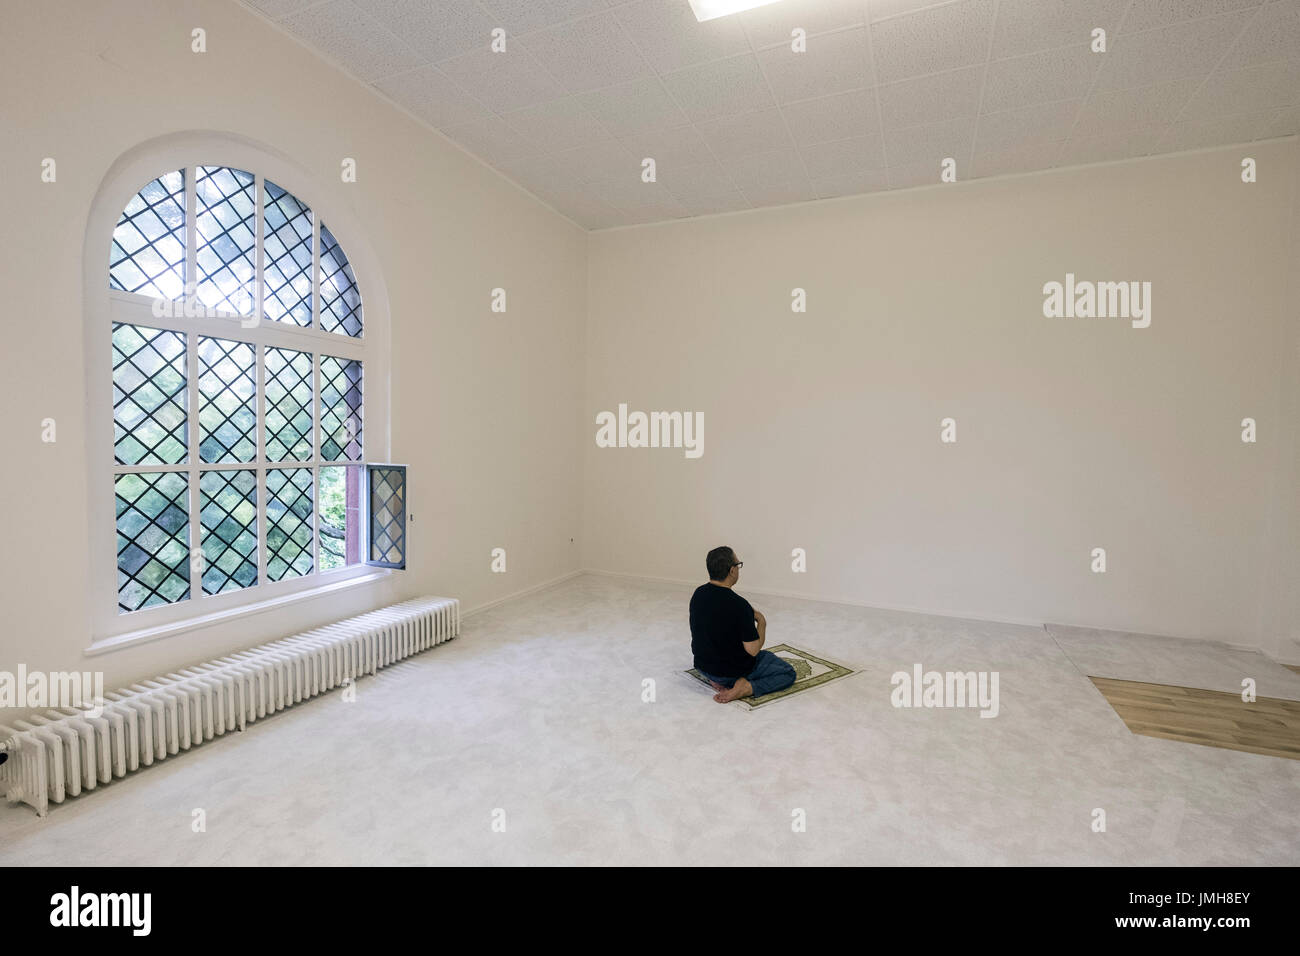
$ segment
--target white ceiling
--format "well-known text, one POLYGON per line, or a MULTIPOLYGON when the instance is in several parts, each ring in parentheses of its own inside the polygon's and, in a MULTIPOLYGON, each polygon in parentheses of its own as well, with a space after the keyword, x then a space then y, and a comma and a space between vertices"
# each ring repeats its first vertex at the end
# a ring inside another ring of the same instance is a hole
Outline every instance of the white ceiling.
POLYGON ((576 221, 595 229, 935 183, 943 158, 955 158, 959 180, 1276 137, 1300 132, 1300 0, 788 0, 705 23, 697 22, 686 0, 241 0, 576 221), (1093 53, 1088 46, 1095 26, 1107 30, 1108 53, 1093 53), (790 31, 799 26, 809 35, 805 54, 790 51, 790 31), (491 32, 506 30, 506 53, 490 52, 491 32), (644 157, 656 159, 657 183, 642 182, 644 157))

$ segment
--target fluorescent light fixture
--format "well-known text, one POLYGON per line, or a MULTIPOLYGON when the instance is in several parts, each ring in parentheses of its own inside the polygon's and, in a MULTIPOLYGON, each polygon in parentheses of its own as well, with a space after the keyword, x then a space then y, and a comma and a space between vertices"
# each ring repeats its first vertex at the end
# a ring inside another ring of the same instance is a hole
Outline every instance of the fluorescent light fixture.
POLYGON ((688 0, 698 20, 702 22, 778 2, 778 0, 688 0))

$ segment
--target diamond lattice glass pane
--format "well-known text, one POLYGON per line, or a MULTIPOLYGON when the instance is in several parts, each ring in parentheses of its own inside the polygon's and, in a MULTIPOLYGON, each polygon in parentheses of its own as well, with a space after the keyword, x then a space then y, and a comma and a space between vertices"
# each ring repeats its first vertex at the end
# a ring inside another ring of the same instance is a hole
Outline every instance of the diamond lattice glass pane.
POLYGON ((204 462, 252 462, 256 455, 256 424, 255 349, 251 344, 201 336, 198 341, 198 367, 200 460, 204 462))
POLYGON ((184 333, 116 323, 113 327, 113 391, 116 462, 125 465, 178 464, 187 460, 186 340, 184 333))
POLYGON ((371 543, 370 548, 370 561, 400 565, 404 564, 405 484, 405 470, 400 468, 371 467, 370 474, 371 543))
POLYGON ((313 391, 312 360, 310 353, 272 347, 267 347, 265 352, 266 398, 265 428, 266 432, 266 456, 268 461, 282 461, 287 460, 306 461, 312 458, 312 443, 311 439, 313 391))
POLYGON ((310 468, 272 469, 267 471, 267 577, 272 581, 309 574, 313 569, 312 546, 312 520, 313 506, 312 473, 310 468))
POLYGON ((110 288, 168 299, 177 299, 184 293, 185 235, 185 175, 183 169, 165 174, 143 187, 125 207, 114 230, 110 253, 110 288))
POLYGON ((358 462, 362 456, 362 362, 322 355, 320 375, 321 395, 321 459, 327 461, 349 460, 358 462))
POLYGON ((320 259, 320 292, 321 300, 320 315, 321 327, 326 331, 357 337, 362 335, 362 306, 360 292, 348 259, 330 231, 322 223, 320 231, 321 254, 320 259))
POLYGON ((291 194, 269 181, 264 182, 264 290, 263 312, 267 319, 309 327, 312 321, 312 212, 307 206, 291 194))
POLYGON ((257 485, 256 472, 252 470, 216 470, 204 472, 200 477, 200 519, 203 562, 202 585, 205 593, 214 594, 250 587, 257 584, 258 569, 257 554, 257 485))
POLYGON ((119 614, 153 606, 174 603, 189 598, 190 568, 189 490, 187 475, 178 472, 119 475, 115 480, 119 614))
POLYGON ((252 316, 254 306, 255 234, 256 225, 255 178, 251 173, 225 167, 199 166, 196 172, 196 262, 198 277, 197 298, 205 307, 246 316, 252 316))

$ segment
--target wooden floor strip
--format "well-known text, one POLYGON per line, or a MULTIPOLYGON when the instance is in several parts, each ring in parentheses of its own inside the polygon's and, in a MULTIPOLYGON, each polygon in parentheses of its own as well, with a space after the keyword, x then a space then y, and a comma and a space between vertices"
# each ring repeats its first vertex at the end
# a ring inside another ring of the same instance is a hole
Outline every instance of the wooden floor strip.
POLYGON ((1238 694, 1168 685, 1090 677, 1094 684, 1133 733, 1154 737, 1259 754, 1300 760, 1300 701, 1261 697, 1250 703, 1244 702, 1238 694))

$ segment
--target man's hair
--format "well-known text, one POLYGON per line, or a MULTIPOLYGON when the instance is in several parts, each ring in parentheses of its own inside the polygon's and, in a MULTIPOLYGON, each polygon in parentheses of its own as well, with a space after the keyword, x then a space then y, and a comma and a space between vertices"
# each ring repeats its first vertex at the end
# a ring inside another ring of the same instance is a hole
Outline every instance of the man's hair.
POLYGON ((716 581, 724 580, 729 574, 736 561, 735 554, 731 547, 723 546, 711 550, 706 557, 706 565, 710 579, 716 581))

